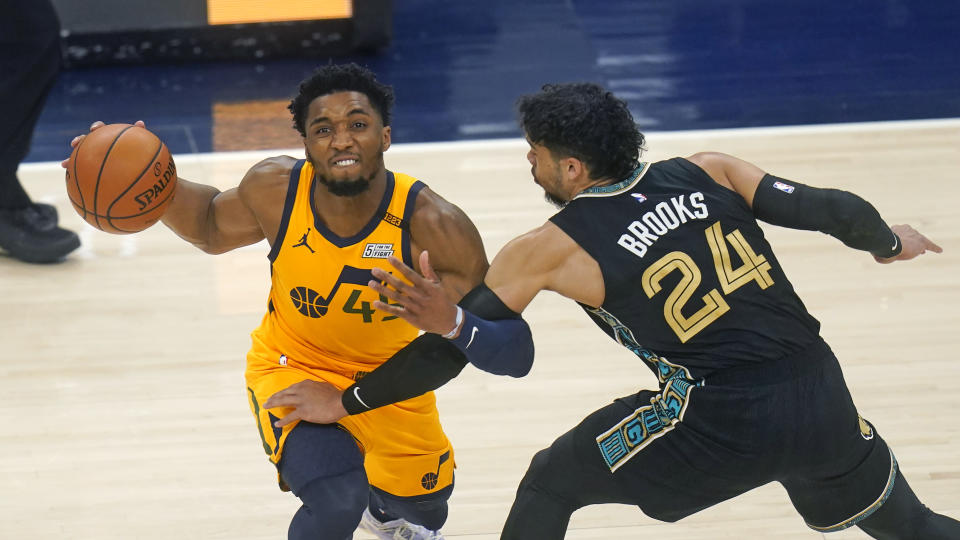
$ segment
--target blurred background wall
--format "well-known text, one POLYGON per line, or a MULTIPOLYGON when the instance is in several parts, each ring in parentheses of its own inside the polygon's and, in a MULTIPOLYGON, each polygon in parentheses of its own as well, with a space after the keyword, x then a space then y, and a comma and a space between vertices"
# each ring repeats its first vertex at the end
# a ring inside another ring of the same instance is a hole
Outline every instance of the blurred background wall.
POLYGON ((91 121, 130 122, 142 118, 177 153, 293 147, 299 145, 285 108, 298 83, 319 64, 354 60, 371 68, 396 89, 395 143, 518 137, 513 106, 516 97, 551 82, 584 80, 602 83, 627 100, 641 129, 657 131, 959 117, 960 105, 960 1, 855 0, 842 2, 787 0, 489 0, 481 2, 426 0, 346 0, 284 3, 247 0, 85 0, 56 0, 64 29, 64 59, 69 68, 62 73, 39 123, 28 162, 62 159, 70 137, 85 130, 91 121), (300 20, 276 9, 289 3, 300 20))

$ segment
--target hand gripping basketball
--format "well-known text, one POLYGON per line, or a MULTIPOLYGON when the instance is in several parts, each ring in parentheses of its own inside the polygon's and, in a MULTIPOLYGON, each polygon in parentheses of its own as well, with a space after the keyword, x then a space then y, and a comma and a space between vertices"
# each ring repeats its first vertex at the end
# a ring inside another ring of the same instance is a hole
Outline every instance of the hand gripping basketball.
POLYGON ((159 221, 172 199, 178 182, 175 163, 166 146, 158 137, 144 127, 143 123, 105 125, 101 122, 94 122, 88 135, 76 137, 71 143, 73 150, 69 159, 62 163, 66 171, 66 189, 72 205, 85 221, 103 231, 118 234, 124 234, 142 231, 159 221))

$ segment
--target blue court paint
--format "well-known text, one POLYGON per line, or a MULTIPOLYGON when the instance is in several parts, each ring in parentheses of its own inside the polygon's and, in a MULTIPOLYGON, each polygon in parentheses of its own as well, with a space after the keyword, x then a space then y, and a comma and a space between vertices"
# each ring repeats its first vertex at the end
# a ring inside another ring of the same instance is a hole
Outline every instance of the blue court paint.
MULTIPOLYGON (((960 1, 908 2, 904 0, 855 0, 844 2, 785 0, 606 0, 549 0, 465 2, 405 0, 394 2, 394 43, 377 56, 341 58, 366 64, 396 88, 395 143, 516 137, 514 99, 549 82, 584 80, 603 83, 627 100, 641 128, 655 131, 960 117, 960 1)), ((269 63, 224 63, 87 69, 63 73, 40 120, 28 161, 58 160, 65 157, 68 139, 97 119, 115 122, 144 119, 176 154, 213 150, 211 111, 215 103, 238 103, 260 99, 289 99, 299 81, 325 59, 273 61, 269 63)))

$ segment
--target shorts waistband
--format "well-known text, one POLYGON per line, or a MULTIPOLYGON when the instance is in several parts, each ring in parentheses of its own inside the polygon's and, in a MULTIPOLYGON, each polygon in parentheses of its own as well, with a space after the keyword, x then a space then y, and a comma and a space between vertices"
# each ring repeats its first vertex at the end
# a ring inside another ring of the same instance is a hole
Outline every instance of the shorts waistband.
POLYGON ((769 384, 789 380, 815 372, 823 369, 827 359, 833 358, 833 352, 821 337, 804 348, 782 357, 757 363, 723 369, 706 376, 703 379, 705 386, 728 386, 734 384, 769 384))

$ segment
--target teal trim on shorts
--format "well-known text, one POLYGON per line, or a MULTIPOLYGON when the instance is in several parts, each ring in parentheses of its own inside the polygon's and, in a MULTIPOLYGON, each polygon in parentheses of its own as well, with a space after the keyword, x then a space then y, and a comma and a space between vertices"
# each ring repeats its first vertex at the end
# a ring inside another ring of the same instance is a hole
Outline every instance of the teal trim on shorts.
POLYGON ((851 527, 873 514, 878 509, 884 504, 891 494, 894 484, 898 469, 898 464, 896 459, 890 449, 891 466, 887 484, 883 492, 879 498, 865 509, 851 517, 837 524, 825 527, 820 527, 807 523, 808 527, 819 532, 827 533, 840 531, 851 527))

